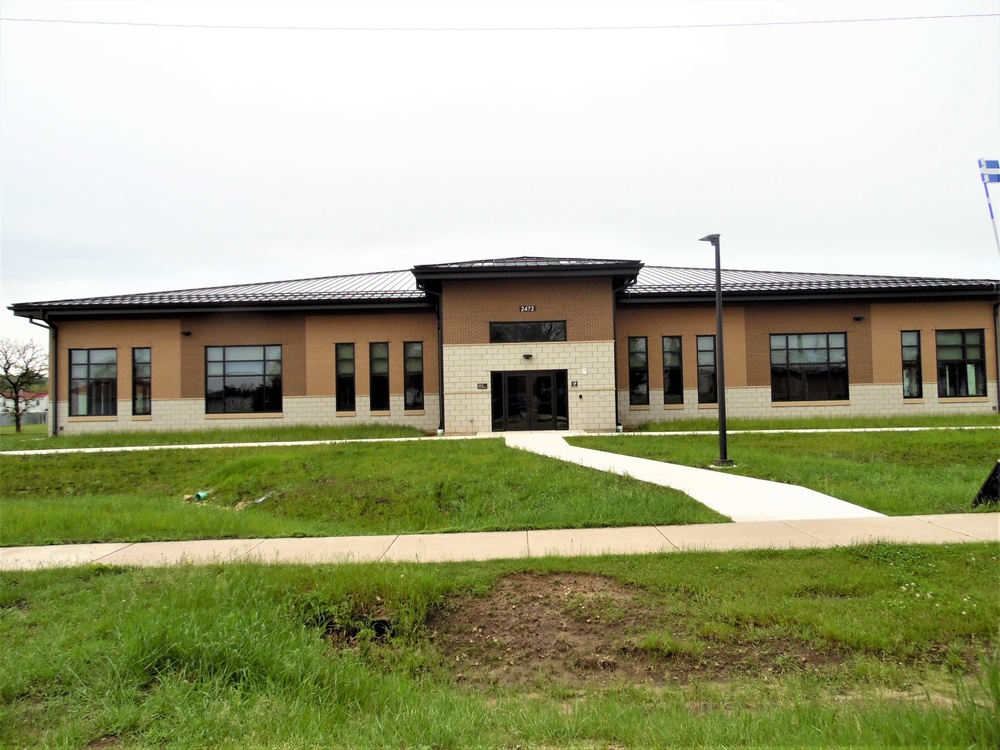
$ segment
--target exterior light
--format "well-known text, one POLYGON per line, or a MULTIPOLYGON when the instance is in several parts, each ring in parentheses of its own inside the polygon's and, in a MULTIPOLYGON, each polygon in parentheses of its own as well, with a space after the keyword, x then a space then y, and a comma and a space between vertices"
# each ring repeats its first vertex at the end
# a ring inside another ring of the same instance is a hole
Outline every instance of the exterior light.
POLYGON ((715 284, 717 329, 716 354, 717 396, 719 420, 719 458, 715 460, 714 465, 718 467, 733 467, 733 461, 728 458, 726 415, 726 403, 724 357, 723 318, 721 279, 720 236, 716 233, 707 235, 699 240, 712 243, 715 251, 715 284))

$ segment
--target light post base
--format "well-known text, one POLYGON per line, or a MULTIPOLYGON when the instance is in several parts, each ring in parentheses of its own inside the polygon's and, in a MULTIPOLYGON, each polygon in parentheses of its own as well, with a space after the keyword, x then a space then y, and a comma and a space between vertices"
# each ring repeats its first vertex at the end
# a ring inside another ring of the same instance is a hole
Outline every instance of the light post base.
POLYGON ((731 468, 735 466, 733 459, 719 459, 715 459, 712 466, 714 468, 731 468))

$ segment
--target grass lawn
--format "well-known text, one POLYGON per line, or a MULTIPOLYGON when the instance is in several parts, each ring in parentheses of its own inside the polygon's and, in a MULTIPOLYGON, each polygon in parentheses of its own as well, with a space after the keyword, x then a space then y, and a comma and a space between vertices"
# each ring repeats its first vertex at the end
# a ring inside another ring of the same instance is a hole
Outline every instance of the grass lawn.
POLYGON ((86 747, 591 748, 646 748, 676 746, 896 746, 996 748, 1000 742, 1000 670, 997 665, 998 544, 907 546, 875 544, 840 549, 684 554, 429 565, 260 566, 247 564, 139 569, 100 566, 0 574, 0 641, 11 646, 0 650, 0 747, 86 747), (517 592, 530 585, 530 599, 546 597, 547 615, 528 621, 512 608, 529 605, 517 592))
POLYGON ((722 522, 727 519, 676 491, 507 448, 501 440, 431 441, 193 450, 172 449, 143 452, 9 456, 0 458, 0 544, 7 546, 84 542, 340 535, 618 526, 722 522), (208 491, 205 503, 185 502, 183 496, 208 491))
MULTIPOLYGON (((828 433, 770 433, 732 434, 728 436, 728 455, 737 462, 733 472, 762 479, 801 485, 888 515, 931 514, 971 512, 973 500, 1000 456, 1000 430, 980 429, 910 432, 828 433)), ((569 438, 573 445, 691 466, 708 467, 718 456, 718 440, 716 435, 640 435, 569 438)), ((996 506, 981 506, 982 510, 996 510, 996 506)))

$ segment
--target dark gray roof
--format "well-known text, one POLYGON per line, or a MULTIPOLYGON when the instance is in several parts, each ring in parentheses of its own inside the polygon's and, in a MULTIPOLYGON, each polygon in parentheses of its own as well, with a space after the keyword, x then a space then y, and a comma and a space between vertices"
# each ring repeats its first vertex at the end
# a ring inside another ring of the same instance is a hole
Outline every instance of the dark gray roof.
MULTIPOLYGON (((858 275, 798 272, 755 271, 723 269, 721 275, 723 293, 732 296, 771 296, 790 298, 800 294, 809 296, 824 295, 920 294, 935 293, 982 292, 996 291, 1000 282, 981 279, 962 279, 876 275, 858 275)), ((644 298, 685 297, 704 297, 715 293, 715 268, 689 268, 644 266, 640 272, 636 284, 626 289, 624 297, 635 301, 644 298)))
MULTIPOLYGON (((381 272, 122 295, 116 295, 13 304, 8 308, 21 317, 93 314, 190 312, 223 308, 229 310, 262 309, 266 310, 412 308, 432 309, 433 299, 417 284, 449 278, 494 278, 536 274, 544 276, 557 275, 562 268, 567 275, 607 275, 625 283, 637 278, 618 298, 625 304, 635 303, 708 300, 714 297, 714 269, 643 266, 640 261, 529 257, 520 257, 436 265, 417 266, 412 270, 381 272)), ((1000 282, 992 280, 732 270, 722 270, 723 292, 731 299, 787 299, 825 297, 871 297, 997 294, 1000 282)))

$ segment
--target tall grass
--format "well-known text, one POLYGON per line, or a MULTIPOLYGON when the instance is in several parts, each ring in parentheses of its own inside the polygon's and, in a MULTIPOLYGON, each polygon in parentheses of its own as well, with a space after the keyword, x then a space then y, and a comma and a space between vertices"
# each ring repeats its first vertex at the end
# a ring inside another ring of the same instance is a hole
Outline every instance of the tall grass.
POLYGON ((234 565, 159 569, 85 568, 0 574, 0 640, 18 647, 0 649, 0 746, 255 747, 650 747, 703 745, 996 747, 997 660, 966 674, 970 656, 994 654, 1000 606, 996 596, 998 545, 904 546, 877 544, 857 548, 777 552, 695 553, 654 556, 435 565, 279 566, 234 565), (607 574, 636 589, 638 598, 661 613, 663 622, 635 635, 652 641, 680 628, 696 643, 716 636, 699 634, 707 623, 727 623, 743 638, 793 638, 841 657, 820 673, 783 673, 652 689, 621 682, 603 690, 568 684, 539 685, 534 691, 466 688, 427 630, 427 617, 450 596, 488 591, 500 575, 523 571, 607 574), (377 639, 370 628, 375 608, 394 614, 392 636, 377 639), (350 639, 328 637, 339 629, 355 633, 350 639), (951 650, 965 657, 961 664, 949 658, 951 650))

